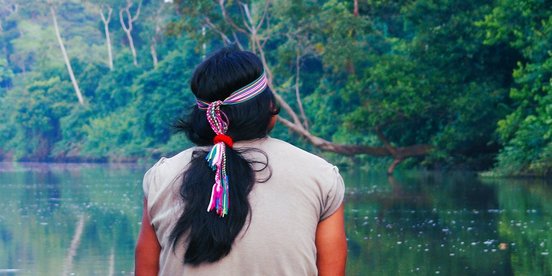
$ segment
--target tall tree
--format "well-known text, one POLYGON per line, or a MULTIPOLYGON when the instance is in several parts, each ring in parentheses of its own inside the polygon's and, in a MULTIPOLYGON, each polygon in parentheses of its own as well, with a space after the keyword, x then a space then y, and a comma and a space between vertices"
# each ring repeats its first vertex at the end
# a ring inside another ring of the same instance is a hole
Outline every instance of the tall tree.
POLYGON ((99 10, 103 25, 104 25, 104 32, 106 39, 106 43, 108 55, 108 63, 110 70, 113 70, 113 60, 112 45, 110 36, 109 25, 111 19, 113 8, 108 4, 101 4, 99 10))
POLYGON ((113 10, 120 2, 116 0, 95 0, 97 1, 82 0, 85 6, 94 13, 99 14, 103 27, 103 32, 105 37, 107 52, 107 63, 111 71, 114 67, 113 60, 113 48, 111 38, 111 32, 109 27, 112 17, 113 10))
POLYGON ((140 34, 143 41, 148 41, 149 46, 149 50, 152 60, 154 68, 157 68, 159 61, 158 47, 162 41, 163 35, 169 20, 172 19, 170 15, 175 13, 171 8, 172 4, 161 1, 156 1, 149 4, 143 8, 144 20, 143 28, 140 34))
POLYGON ((126 0, 126 5, 119 9, 119 17, 120 23, 126 35, 133 58, 133 62, 136 67, 138 65, 136 47, 135 49, 134 40, 132 34, 135 22, 138 20, 142 6, 142 0, 139 0, 138 6, 133 13, 132 8, 134 4, 133 0, 126 0))
POLYGON ((72 68, 64 43, 62 39, 58 23, 56 12, 55 4, 51 1, 49 1, 49 8, 53 23, 56 37, 60 47, 64 61, 72 83, 75 93, 77 96, 79 104, 83 105, 85 104, 84 99, 72 68))

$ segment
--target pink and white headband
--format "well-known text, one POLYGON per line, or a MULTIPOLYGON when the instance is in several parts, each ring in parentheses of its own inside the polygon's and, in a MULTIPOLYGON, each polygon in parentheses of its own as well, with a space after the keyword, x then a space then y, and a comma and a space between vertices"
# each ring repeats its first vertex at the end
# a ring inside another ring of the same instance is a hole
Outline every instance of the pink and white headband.
MULTIPOLYGON (((229 95, 226 99, 222 101, 221 105, 232 105, 242 103, 249 100, 264 91, 267 86, 267 79, 264 70, 257 79, 251 83, 237 90, 229 95)), ((198 99, 196 99, 198 107, 201 109, 207 109, 211 103, 198 99)))

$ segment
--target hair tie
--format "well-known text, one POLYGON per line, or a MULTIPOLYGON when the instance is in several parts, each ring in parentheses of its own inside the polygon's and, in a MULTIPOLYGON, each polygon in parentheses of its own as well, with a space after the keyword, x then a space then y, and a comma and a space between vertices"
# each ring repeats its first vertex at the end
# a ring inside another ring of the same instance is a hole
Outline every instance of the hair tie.
POLYGON ((214 137, 213 142, 215 144, 222 142, 228 146, 228 147, 233 148, 233 141, 231 137, 227 135, 223 134, 218 134, 214 137))

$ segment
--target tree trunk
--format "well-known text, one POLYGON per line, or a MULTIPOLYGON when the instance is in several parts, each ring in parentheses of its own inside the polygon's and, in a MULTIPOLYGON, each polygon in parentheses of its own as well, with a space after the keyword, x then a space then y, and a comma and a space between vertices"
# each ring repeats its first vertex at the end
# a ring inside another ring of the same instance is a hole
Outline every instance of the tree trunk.
POLYGON ((300 94, 300 74, 301 60, 301 56, 299 48, 297 46, 296 50, 296 54, 295 67, 296 70, 295 75, 295 89, 296 99, 301 117, 302 117, 303 123, 304 128, 308 130, 309 128, 308 120, 305 112, 303 107, 302 100, 300 94))
MULTIPOLYGON (((204 26, 202 26, 202 36, 203 40, 202 45, 202 59, 205 59, 206 55, 206 49, 207 49, 205 40, 206 32, 206 27, 204 26)), ((227 42, 223 39, 225 43, 227 42)))
POLYGON ((156 48, 160 39, 161 39, 162 31, 163 16, 162 15, 165 5, 161 3, 161 6, 157 9, 154 20, 155 24, 154 25, 154 30, 153 35, 150 42, 150 51, 152 58, 154 68, 157 68, 158 64, 158 56, 156 48))
POLYGON ((278 121, 291 130, 309 141, 313 145, 323 150, 351 156, 361 154, 366 154, 377 157, 394 156, 402 156, 400 158, 427 155, 432 148, 430 145, 423 144, 404 147, 393 148, 392 150, 386 147, 378 147, 359 145, 338 144, 328 141, 310 133, 299 124, 294 123, 282 117, 278 117, 278 121))
POLYGON ((394 160, 390 166, 388 167, 387 172, 388 175, 392 175, 396 167, 399 163, 403 161, 403 159, 394 159, 394 160))
POLYGON ((101 7, 100 10, 101 18, 104 25, 104 31, 106 39, 107 48, 108 54, 108 64, 111 71, 114 68, 113 61, 112 46, 110 37, 109 24, 111 19, 112 11, 113 10, 111 7, 107 7, 108 11, 108 13, 107 17, 105 17, 103 11, 103 7, 101 7))
POLYGON ((134 15, 132 15, 130 10, 133 4, 131 0, 127 0, 127 4, 125 8, 121 8, 119 11, 119 17, 121 25, 127 37, 133 58, 133 62, 136 67, 138 64, 137 59, 137 55, 132 36, 133 24, 138 18, 139 16, 142 4, 142 1, 139 2, 139 5, 134 15), (124 15, 125 13, 127 17, 126 24, 125 22, 124 15))
POLYGON ((358 0, 354 0, 354 16, 358 16, 359 14, 358 0))
POLYGON ((158 64, 158 59, 156 49, 156 45, 155 41, 152 41, 150 45, 150 54, 151 52, 154 68, 157 68, 158 64))
POLYGON ((129 40, 129 45, 131 49, 131 51, 133 58, 133 63, 136 67, 138 65, 137 58, 137 54, 133 41, 130 31, 129 33, 128 31, 127 36, 129 40))
POLYGON ((65 63, 69 74, 76 94, 79 102, 82 105, 84 105, 84 99, 82 95, 76 79, 65 48, 60 32, 58 25, 56 13, 54 6, 50 6, 50 10, 53 20, 55 33, 60 46, 65 63))

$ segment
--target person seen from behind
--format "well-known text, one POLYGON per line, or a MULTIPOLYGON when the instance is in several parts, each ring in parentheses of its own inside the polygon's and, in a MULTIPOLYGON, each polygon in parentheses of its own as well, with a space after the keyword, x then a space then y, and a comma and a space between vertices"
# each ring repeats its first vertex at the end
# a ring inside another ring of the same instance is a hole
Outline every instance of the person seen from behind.
POLYGON ((136 247, 135 260, 136 275, 344 275, 347 251, 343 214, 344 183, 337 168, 320 158, 283 141, 268 136, 275 123, 279 110, 274 95, 267 84, 267 79, 260 59, 253 53, 232 48, 223 48, 209 57, 196 68, 191 80, 191 89, 197 100, 188 117, 179 122, 178 126, 196 146, 169 158, 162 158, 143 176, 144 202, 142 223, 136 247))

